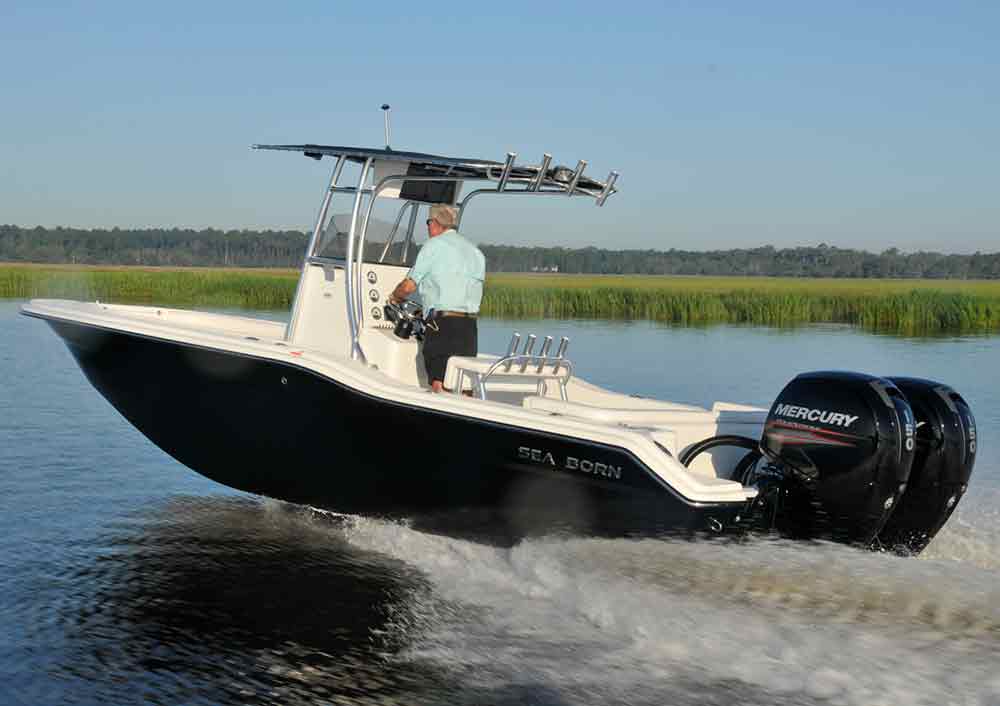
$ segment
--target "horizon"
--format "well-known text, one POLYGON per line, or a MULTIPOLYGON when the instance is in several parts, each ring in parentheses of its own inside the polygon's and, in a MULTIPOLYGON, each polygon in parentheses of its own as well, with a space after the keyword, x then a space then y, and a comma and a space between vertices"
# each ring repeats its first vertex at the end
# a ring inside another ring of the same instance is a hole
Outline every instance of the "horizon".
POLYGON ((331 165, 284 154, 252 154, 253 142, 382 145, 382 102, 393 105, 392 147, 501 160, 506 151, 518 152, 518 163, 537 163, 546 151, 557 165, 588 159, 588 174, 602 180, 611 169, 620 171, 619 191, 603 209, 587 204, 519 204, 516 219, 495 203, 478 204, 468 227, 475 240, 515 245, 705 251, 836 242, 844 250, 970 253, 995 250, 1000 241, 997 155, 1000 151, 1000 49, 991 29, 1000 25, 1000 4, 913 2, 901 7, 873 8, 859 2, 813 8, 784 0, 751 7, 731 2, 691 6, 637 3, 608 14, 605 5, 479 7, 470 17, 416 12, 406 5, 381 4, 379 16, 361 7, 306 2, 289 11, 260 3, 148 6, 111 2, 92 7, 43 7, 18 0, 4 9, 0 32, 0 61, 10 68, 0 149, 0 219, 52 228, 153 228, 310 230, 331 165))

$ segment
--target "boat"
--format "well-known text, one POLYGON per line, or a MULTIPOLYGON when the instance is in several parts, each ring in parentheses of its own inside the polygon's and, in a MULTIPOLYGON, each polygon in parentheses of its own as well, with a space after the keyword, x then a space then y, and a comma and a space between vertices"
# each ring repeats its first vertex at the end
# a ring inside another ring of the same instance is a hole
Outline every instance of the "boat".
POLYGON ((548 153, 536 164, 519 164, 514 152, 497 161, 399 151, 389 148, 387 123, 384 149, 308 144, 253 145, 256 150, 290 152, 333 163, 306 251, 288 323, 229 314, 111 303, 37 299, 23 305, 22 313, 46 321, 64 341, 90 383, 137 429, 182 465, 231 488, 333 512, 401 519, 432 529, 464 527, 514 538, 549 533, 579 533, 603 536, 739 536, 755 532, 917 553, 939 532, 966 491, 976 456, 975 418, 962 396, 940 382, 824 370, 796 376, 778 395, 770 409, 720 400, 709 408, 618 393, 587 382, 575 373, 569 339, 513 333, 506 351, 450 359, 444 385, 452 394, 433 394, 427 386, 420 353, 420 311, 387 303, 393 287, 405 277, 416 253, 415 226, 430 203, 452 203, 461 218, 474 200, 544 198, 602 206, 617 193, 615 171, 602 181, 589 177, 583 159, 573 167, 556 166, 548 153), (344 213, 334 214, 334 200, 345 203, 344 213))

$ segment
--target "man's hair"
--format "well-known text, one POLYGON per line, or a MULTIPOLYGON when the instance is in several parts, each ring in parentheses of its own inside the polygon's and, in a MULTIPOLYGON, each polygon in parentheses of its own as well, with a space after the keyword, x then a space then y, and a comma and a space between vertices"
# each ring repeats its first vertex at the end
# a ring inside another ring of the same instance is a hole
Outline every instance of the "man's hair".
POLYGON ((452 206, 444 204, 433 204, 429 210, 429 217, 437 221, 442 226, 446 228, 454 228, 457 222, 457 210, 452 206))

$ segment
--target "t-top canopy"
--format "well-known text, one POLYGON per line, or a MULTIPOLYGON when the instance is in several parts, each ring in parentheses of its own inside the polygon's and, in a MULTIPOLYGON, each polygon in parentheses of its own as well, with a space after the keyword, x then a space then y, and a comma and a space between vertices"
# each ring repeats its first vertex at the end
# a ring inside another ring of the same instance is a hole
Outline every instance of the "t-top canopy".
POLYGON ((253 149, 301 152, 306 156, 318 160, 325 156, 342 157, 351 162, 362 163, 368 160, 407 162, 429 176, 445 176, 455 178, 491 180, 499 183, 498 190, 503 191, 513 183, 526 185, 524 190, 567 193, 573 195, 588 195, 597 199, 600 206, 611 193, 617 192, 614 186, 618 173, 612 171, 605 183, 582 175, 587 162, 580 160, 575 170, 564 166, 550 167, 551 156, 545 155, 541 165, 514 165, 515 154, 509 153, 505 162, 477 159, 460 158, 388 149, 307 144, 297 145, 274 145, 254 144, 253 149))

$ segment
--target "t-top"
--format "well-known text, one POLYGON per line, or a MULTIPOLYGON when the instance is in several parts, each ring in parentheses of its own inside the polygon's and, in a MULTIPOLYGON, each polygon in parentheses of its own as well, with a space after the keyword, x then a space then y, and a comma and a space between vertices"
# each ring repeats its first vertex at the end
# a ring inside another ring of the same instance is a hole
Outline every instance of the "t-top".
POLYGON ((430 310, 478 313, 481 301, 483 284, 485 277, 485 257, 476 246, 453 229, 449 229, 437 236, 431 238, 421 248, 408 277, 415 282, 425 313, 430 310))

